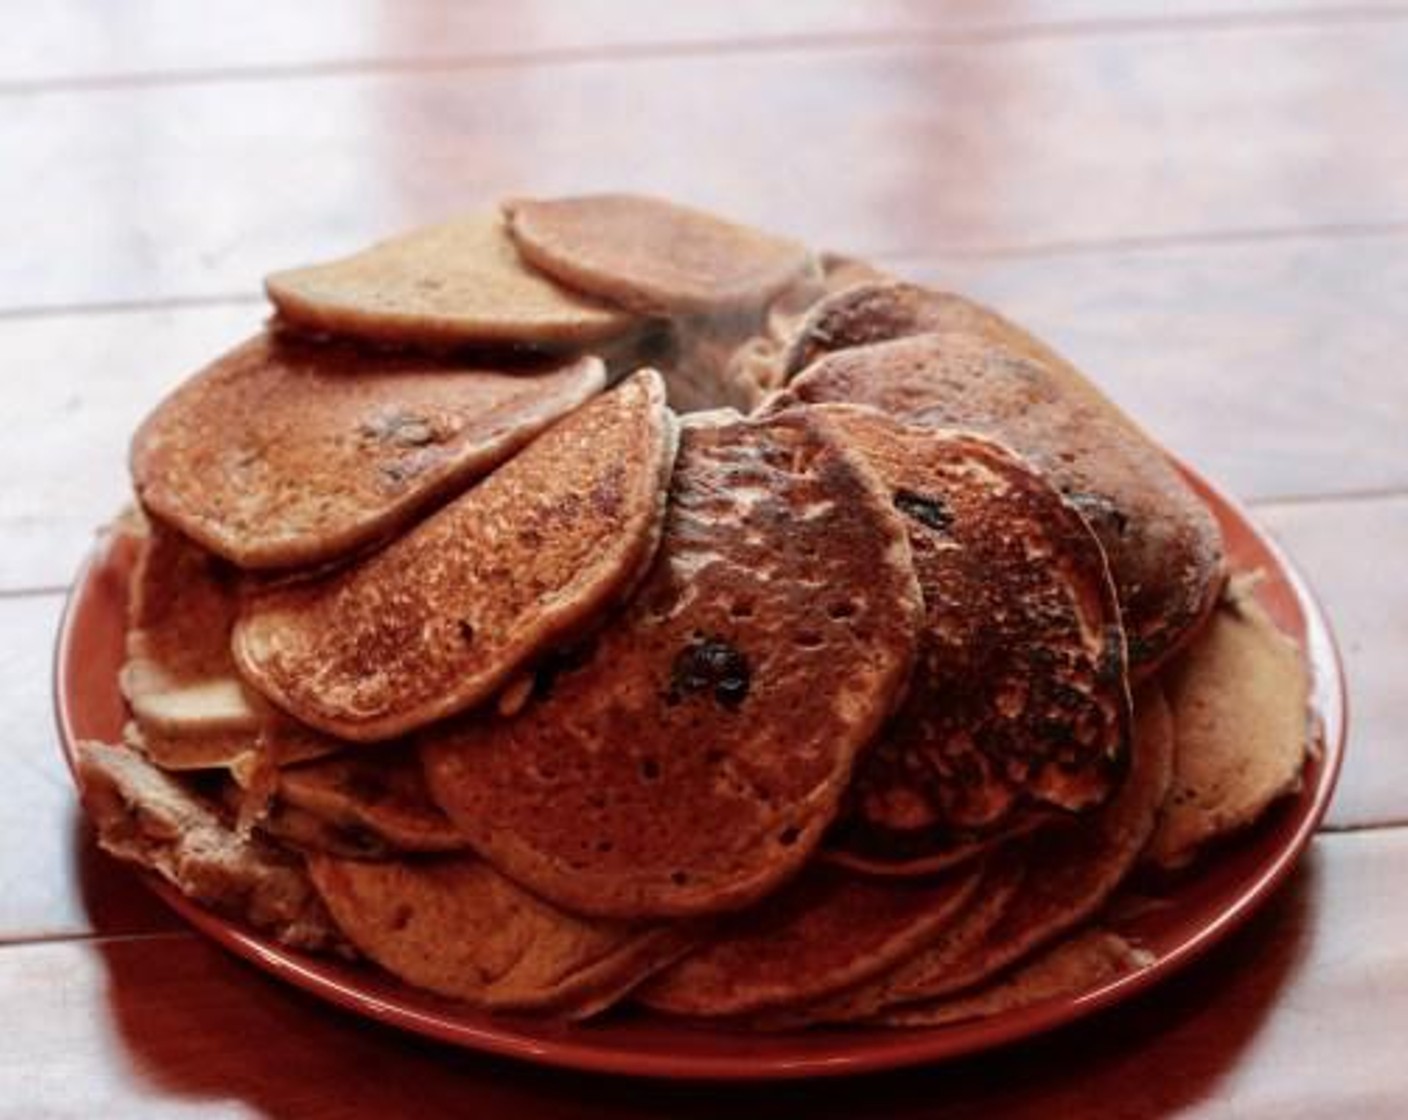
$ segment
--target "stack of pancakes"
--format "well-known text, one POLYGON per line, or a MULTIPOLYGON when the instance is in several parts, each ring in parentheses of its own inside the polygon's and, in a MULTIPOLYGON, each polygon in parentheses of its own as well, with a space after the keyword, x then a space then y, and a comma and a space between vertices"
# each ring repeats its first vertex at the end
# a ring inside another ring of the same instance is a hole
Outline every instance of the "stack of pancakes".
POLYGON ((276 313, 264 330, 182 384, 137 431, 130 461, 140 513, 121 527, 137 549, 122 686, 131 712, 123 743, 79 746, 84 797, 108 851, 153 869, 205 904, 299 948, 361 956, 414 986, 482 1008, 584 1018, 628 999, 655 1011, 762 1028, 827 1022, 940 1023, 1033 1001, 1140 964, 1139 949, 1100 926, 1102 909, 1138 866, 1180 869, 1296 786, 1309 743, 1304 660, 1225 567, 1217 522, 1155 444, 1067 362, 994 311, 660 199, 599 196, 506 205, 267 280, 276 313))

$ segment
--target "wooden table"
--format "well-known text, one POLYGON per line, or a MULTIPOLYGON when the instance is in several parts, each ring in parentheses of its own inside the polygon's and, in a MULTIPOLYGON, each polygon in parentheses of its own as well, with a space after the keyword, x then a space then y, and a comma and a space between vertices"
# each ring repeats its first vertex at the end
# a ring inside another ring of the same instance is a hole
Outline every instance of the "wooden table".
POLYGON ((1408 1115, 1408 748, 1408 142, 1408 8, 1327 0, 982 0, 593 1, 139 3, 63 0, 19 7, 0 40, 0 598, 0 709, 6 713, 0 851, 0 1116, 429 1116, 440 1110, 484 1116, 760 1115, 1394 1117, 1408 1115), (1350 673, 1353 727, 1348 766, 1328 823, 1290 885, 1252 925, 1192 970, 1135 1003, 1039 1041, 943 1069, 775 1091, 710 1091, 556 1075, 440 1048, 359 1022, 277 984, 192 935, 123 870, 95 854, 58 755, 50 712, 49 655, 64 588, 97 526, 124 501, 126 437, 164 390, 261 320, 260 275, 513 191, 548 192, 633 187, 681 197, 988 298, 1056 343, 1178 451, 1243 497, 1308 571, 1337 625, 1350 673))

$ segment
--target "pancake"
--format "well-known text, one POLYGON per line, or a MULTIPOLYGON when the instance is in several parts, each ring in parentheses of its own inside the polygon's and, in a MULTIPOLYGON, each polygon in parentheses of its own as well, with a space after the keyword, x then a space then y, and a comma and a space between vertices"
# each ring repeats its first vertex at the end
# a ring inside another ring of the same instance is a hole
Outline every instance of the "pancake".
POLYGON ((672 927, 583 918, 563 913, 529 894, 473 856, 461 855, 411 861, 369 862, 313 856, 309 863, 313 882, 343 932, 364 955, 412 985, 486 1009, 498 1011, 551 1011, 577 1020, 604 1010, 657 968, 669 963, 689 945, 687 933, 672 927))
POLYGON ((289 719, 240 681, 229 645, 241 595, 239 576, 230 566, 159 521, 150 521, 139 541, 129 589, 126 658, 118 680, 134 717, 124 732, 124 740, 164 769, 189 770, 228 767, 253 750, 262 753, 276 765, 317 757, 338 749, 339 745, 289 719))
POLYGON ((861 275, 860 279, 815 304, 789 335, 782 364, 783 381, 788 380, 825 355, 847 349, 924 334, 959 332, 987 337, 1043 364, 1065 364, 1054 351, 995 311, 962 296, 887 277, 861 275))
POLYGON ((175 780, 126 747, 84 741, 77 746, 75 764, 84 804, 97 830, 100 846, 116 857, 159 874, 185 894, 223 914, 245 922, 296 948, 325 950, 339 948, 343 942, 309 882, 300 860, 261 838, 243 835, 226 825, 219 814, 175 780))
POLYGON ((1087 813, 1107 800, 1124 773, 1130 716, 1119 609, 1101 548, 1085 522, 1031 466, 988 439, 907 426, 875 411, 829 404, 818 408, 879 476, 904 520, 926 611, 920 647, 906 701, 856 768, 847 811, 832 833, 829 846, 875 862, 922 863, 949 853, 973 853, 975 842, 995 834, 1006 837, 1054 814, 1087 813))
POLYGON ((403 742, 343 753, 338 756, 280 770, 273 794, 274 811, 294 809, 323 821, 347 835, 378 841, 389 850, 408 852, 453 851, 467 846, 465 839, 431 799, 417 753, 403 742))
POLYGON ((821 1020, 850 1021, 897 1005, 935 999, 974 986, 1078 926, 1100 909, 1134 866, 1152 833, 1172 776, 1173 726, 1168 703, 1154 685, 1145 687, 1136 699, 1134 738, 1130 771, 1119 793, 1091 821, 1044 835, 1026 848, 1026 865, 1022 886, 992 928, 963 955, 921 953, 869 984, 851 991, 816 1016, 821 1020))
POLYGON ((605 194, 549 200, 511 200, 502 205, 509 231, 525 261, 562 284, 645 314, 673 315, 762 306, 812 264, 811 254, 802 244, 768 234, 662 199, 638 195, 605 194))
MULTIPOLYGON (((938 934, 920 948, 931 972, 938 974, 975 951, 1011 905, 1021 887, 1025 873, 1025 863, 1020 852, 1010 850, 994 855, 987 863, 977 889, 965 902, 958 913, 938 930, 938 934)), ((864 982, 818 1000, 778 1011, 751 1016, 745 1021, 748 1027, 766 1030, 791 1030, 816 1024, 839 1023, 867 1019, 874 1013, 876 984, 864 982)))
POLYGON ((902 1006, 876 1016, 873 1022, 896 1027, 934 1026, 997 1015, 1030 1007, 1051 1000, 1085 992, 1146 966, 1151 958, 1116 933, 1094 927, 1063 940, 1011 973, 975 991, 932 1002, 902 1006))
POLYGON ((983 874, 979 866, 927 881, 913 880, 886 882, 859 877, 833 867, 820 865, 809 868, 792 884, 736 917, 703 945, 656 977, 637 993, 637 1000, 656 1011, 695 1017, 735 1016, 773 1010, 826 996, 884 972, 939 937, 979 889, 983 874))
POLYGON ((562 287, 524 265, 497 214, 468 216, 426 227, 383 241, 350 257, 271 274, 265 281, 266 292, 285 322, 301 330, 403 346, 442 348, 472 345, 496 345, 577 348, 626 332, 633 324, 632 316, 562 287))
POLYGON ((1311 737, 1308 672, 1298 648, 1280 631, 1239 580, 1234 582, 1233 593, 1224 598, 1208 624, 1164 678, 1173 711, 1176 745, 1173 783, 1162 816, 1145 856, 1152 863, 1170 870, 1188 864, 1208 843, 1247 827, 1278 799, 1298 789, 1311 737))
POLYGON ((684 915, 741 908, 772 891, 806 864, 837 809, 854 761, 899 701, 912 662, 921 607, 904 529, 878 483, 821 419, 801 414, 751 421, 722 412, 690 418, 684 425, 661 554, 623 616, 603 628, 592 649, 510 719, 485 714, 427 733, 421 745, 432 794, 484 857, 537 893, 571 910, 623 917, 684 915))
POLYGON ((574 633, 621 596, 658 544, 676 436, 659 375, 644 370, 571 414, 473 489, 366 560, 321 578, 274 588, 247 599, 234 633, 233 652, 246 679, 277 704, 307 724, 353 741, 386 740, 484 701, 530 660, 574 633))
POLYGON ((339 824, 321 816, 278 801, 270 803, 252 813, 248 794, 231 781, 222 788, 223 806, 252 832, 304 856, 327 855, 339 858, 363 860, 385 860, 397 858, 403 853, 377 834, 356 827, 339 824))
POLYGON ((326 757, 342 750, 345 744, 297 723, 270 708, 271 719, 252 731, 217 731, 185 730, 172 733, 144 727, 133 719, 123 727, 123 741, 162 769, 175 772, 221 769, 230 770, 255 763, 278 768, 326 757))
MULTIPOLYGON (((770 407, 841 400, 871 405, 907 421, 930 426, 967 429, 997 439, 1033 462, 1088 519, 1107 554, 1123 610, 1131 665, 1141 679, 1150 676, 1204 621, 1223 579, 1222 542, 1215 520, 1158 446, 1068 363, 999 317, 955 296, 935 295, 942 312, 929 332, 819 354, 770 407), (941 326, 946 317, 969 325, 941 326)), ((878 313, 868 322, 876 333, 902 328, 878 313)), ((855 289, 836 298, 855 298, 855 289)))
MULTIPOLYGON (((886 278, 884 273, 861 261, 825 252, 818 260, 819 268, 808 269, 768 303, 761 316, 751 319, 746 335, 732 334, 721 340, 712 332, 706 332, 695 349, 683 347, 680 359, 692 380, 716 397, 712 403, 732 406, 750 412, 770 393, 784 384, 781 356, 810 309, 827 296, 863 281, 870 282, 886 278)), ((685 336, 682 325, 676 331, 685 336)))
POLYGON ((506 460, 552 423, 598 392, 605 384, 605 368, 594 358, 493 368, 436 364, 419 357, 375 354, 266 334, 250 339, 183 384, 140 426, 132 444, 131 469, 142 505, 212 551, 243 568, 263 569, 316 566, 380 541, 506 460))

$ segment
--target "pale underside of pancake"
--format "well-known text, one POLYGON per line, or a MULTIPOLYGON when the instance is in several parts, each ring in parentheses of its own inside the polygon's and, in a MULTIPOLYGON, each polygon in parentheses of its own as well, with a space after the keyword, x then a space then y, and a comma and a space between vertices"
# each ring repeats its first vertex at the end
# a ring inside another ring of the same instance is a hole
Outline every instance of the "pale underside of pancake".
POLYGON ((813 264, 807 247, 667 200, 637 195, 605 194, 548 200, 510 200, 503 205, 509 231, 525 261, 566 285, 646 314, 712 313, 728 309, 761 307, 813 264))
POLYGON ((229 646, 241 596, 239 576, 228 565, 159 521, 151 521, 137 543, 137 556, 129 583, 127 657, 118 679, 134 718, 124 730, 124 740, 162 768, 173 770, 226 768, 254 752, 278 766, 331 753, 339 744, 291 720, 240 681, 229 646))
POLYGON ((265 569, 315 566, 354 552, 387 537, 506 460, 546 428, 600 391, 605 383, 605 367, 594 357, 489 368, 435 363, 412 355, 379 354, 265 333, 244 343, 178 387, 140 427, 132 443, 131 469, 141 503, 209 549, 243 568, 265 569))
POLYGON ((1234 580, 1231 593, 1220 603, 1207 627, 1194 639, 1164 679, 1173 712, 1176 745, 1173 785, 1146 855, 1150 862, 1171 869, 1187 865, 1206 844, 1251 825, 1274 801, 1298 789, 1311 738, 1308 670, 1299 648, 1280 631, 1239 580, 1234 580))
POLYGON ((1101 547, 1082 518, 1030 466, 998 444, 970 435, 907 426, 873 410, 841 405, 817 407, 879 476, 904 519, 926 612, 917 663, 904 704, 860 762, 843 819, 833 831, 829 845, 873 860, 923 864, 948 853, 972 852, 975 841, 992 834, 1009 835, 1054 813, 1085 813, 1104 803, 1117 786, 1126 762, 1130 707, 1118 606, 1101 547))
POLYGON ((325 577, 266 591, 247 600, 234 634, 234 655, 246 679, 281 707, 311 726, 357 741, 389 739, 487 699, 529 660, 579 629, 617 599, 653 553, 659 540, 677 435, 659 376, 647 369, 580 408, 471 490, 369 558, 325 577))
POLYGON ((347 751, 339 756, 280 769, 270 802, 274 812, 293 810, 321 820, 345 838, 359 842, 365 850, 379 845, 387 850, 411 852, 440 852, 466 848, 466 840, 430 797, 417 752, 407 743, 400 742, 347 751))
POLYGON ((562 912, 533 896, 474 856, 452 855, 409 861, 366 862, 313 855, 308 862, 313 882, 343 933, 366 956, 413 986, 494 1011, 551 1011, 576 1020, 600 1012, 624 996, 634 986, 687 949, 691 935, 676 927, 586 918, 562 912))
POLYGON ((994 925, 963 954, 922 952, 878 979, 843 994, 824 1007, 813 1008, 813 1021, 855 1021, 896 1005, 934 999, 972 987, 1078 926, 1101 908, 1136 863, 1152 832, 1172 778, 1173 726, 1168 704, 1156 686, 1145 686, 1136 698, 1131 766, 1120 792, 1090 820, 1043 835, 1025 848, 1025 866, 1021 886, 994 925))
POLYGON ((983 869, 976 865, 933 880, 878 881, 824 865, 814 865, 784 889, 737 916, 700 947, 656 977, 636 994, 639 1000, 654 1010, 695 1017, 747 1015, 821 998, 880 974, 938 938, 954 921, 983 882, 983 869))
POLYGON ((901 284, 852 288, 833 298, 850 313, 828 319, 826 304, 817 311, 795 361, 812 360, 775 403, 845 401, 872 405, 906 420, 932 426, 969 429, 1004 442, 1044 471, 1090 522, 1108 556, 1122 604, 1132 666, 1141 677, 1149 676, 1203 622, 1223 579, 1222 539, 1214 518, 1165 455, 1138 426, 1075 369, 1048 348, 995 313, 956 296, 901 284))
POLYGON ((405 346, 442 347, 491 344, 549 347, 579 347, 625 333, 635 322, 627 313, 560 286, 524 264, 498 215, 473 215, 412 231, 342 259, 271 274, 264 283, 283 320, 303 330, 405 346))
POLYGON ((898 1027, 936 1026, 1012 1012, 1052 1000, 1086 992, 1149 965, 1151 957, 1118 934, 1105 929, 1090 928, 1063 940, 1009 974, 975 991, 935 1001, 898 1007, 877 1015, 871 1022, 898 1027))
POLYGON ((857 756, 898 702, 912 661, 921 606, 903 526, 876 480, 820 419, 800 414, 752 422, 723 412, 688 418, 684 426, 664 538, 656 563, 622 616, 603 628, 588 654, 512 718, 474 717, 426 734, 422 747, 432 794, 484 856, 545 897, 578 911, 618 916, 680 915, 740 908, 770 892, 804 865, 833 817, 857 756))
POLYGON ((337 949, 343 943, 297 858, 257 837, 241 835, 174 779, 125 747, 88 742, 78 744, 75 762, 83 798, 103 849, 120 858, 155 872, 189 896, 218 911, 270 933, 287 944, 308 949, 337 949))

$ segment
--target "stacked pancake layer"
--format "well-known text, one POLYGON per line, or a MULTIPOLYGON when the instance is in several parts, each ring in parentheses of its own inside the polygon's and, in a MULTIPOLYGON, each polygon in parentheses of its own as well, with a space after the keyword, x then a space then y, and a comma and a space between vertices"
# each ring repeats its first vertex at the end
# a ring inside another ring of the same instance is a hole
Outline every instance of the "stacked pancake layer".
POLYGON ((270 276, 273 324, 180 386, 140 427, 132 448, 138 546, 122 685, 132 716, 121 744, 80 744, 79 775, 104 848, 164 876, 197 900, 296 947, 360 957, 411 985, 482 1009, 584 1019, 622 1003, 758 1030, 828 1022, 912 1026, 991 1014, 1141 966, 1140 950, 1100 926, 1100 916, 1136 866, 1193 867, 1297 784, 1309 742, 1304 661, 1239 583, 1227 590, 1216 522, 1157 447, 1064 359, 987 308, 664 200, 615 196, 531 201, 413 232, 351 257, 270 276))

